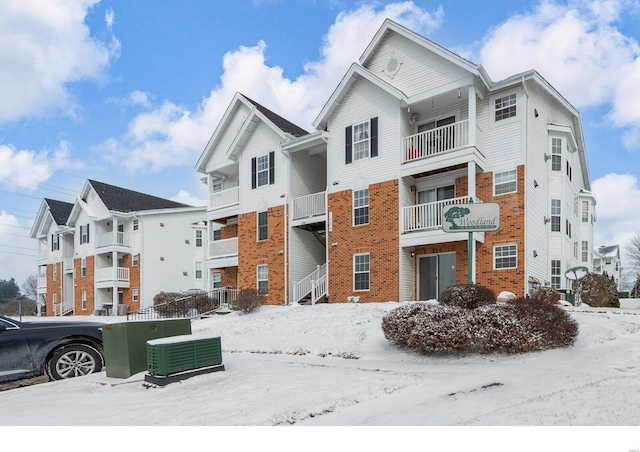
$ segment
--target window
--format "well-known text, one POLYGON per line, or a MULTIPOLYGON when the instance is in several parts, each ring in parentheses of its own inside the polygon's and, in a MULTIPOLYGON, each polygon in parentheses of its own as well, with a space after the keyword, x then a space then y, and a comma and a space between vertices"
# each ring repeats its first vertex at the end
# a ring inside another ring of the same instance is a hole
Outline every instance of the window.
POLYGON ((354 161, 378 156, 378 118, 374 117, 367 121, 352 126, 348 126, 345 130, 345 161, 347 165, 354 161))
POLYGON ((258 241, 267 240, 268 236, 268 212, 258 212, 258 241))
POLYGON ((572 235, 571 224, 568 218, 565 221, 565 230, 566 234, 570 239, 572 235))
POLYGON ((496 245, 494 248, 494 268, 498 269, 517 268, 517 244, 509 244, 507 245, 496 245))
POLYGON ((551 199, 551 231, 556 232, 560 232, 561 228, 561 201, 558 199, 551 199))
POLYGON ((81 308, 82 310, 86 310, 87 306, 87 294, 85 290, 82 290, 81 295, 81 301, 82 303, 81 308))
POLYGON ((360 225, 369 223, 369 188, 366 189, 353 191, 353 204, 354 212, 353 217, 354 221, 354 225, 360 225))
POLYGON ((214 193, 219 192, 223 190, 223 183, 221 180, 220 182, 216 182, 212 183, 211 190, 214 193))
POLYGON ((53 277, 52 275, 53 281, 57 281, 57 263, 54 263, 53 266, 53 277))
POLYGON ((202 279, 202 262, 196 262, 195 265, 195 278, 198 279, 202 279))
POLYGON ((503 172, 494 173, 494 195, 497 195, 515 192, 517 191, 517 170, 511 170, 503 172))
POLYGON ((197 230, 196 229, 195 234, 196 240, 195 238, 196 243, 195 247, 201 247, 203 246, 203 242, 202 237, 203 239, 203 234, 202 230, 197 230))
POLYGON ((268 264, 262 264, 257 266, 257 290, 264 295, 268 294, 268 264))
POLYGON ((57 303, 57 295, 55 292, 52 296, 52 301, 54 306, 54 308, 57 303))
POLYGON ((89 233, 89 224, 85 224, 87 225, 80 225, 80 244, 82 244, 89 243, 89 238, 90 240, 89 233))
POLYGON ((132 291, 132 301, 136 302, 139 301, 139 289, 137 288, 133 288, 132 291))
POLYGON ((60 249, 60 236, 57 234, 52 234, 51 237, 51 250, 54 251, 55 251, 60 249))
POLYGON ((585 223, 589 222, 590 215, 589 208, 589 201, 582 201, 582 206, 581 221, 585 223))
POLYGON ((582 241, 581 250, 581 258, 582 262, 587 262, 589 261, 588 256, 589 258, 589 248, 588 241, 582 241))
POLYGON ((562 139, 558 138, 552 138, 551 151, 552 157, 551 162, 551 169, 554 171, 561 171, 561 167, 562 139))
POLYGON ((82 277, 86 277, 87 264, 86 263, 86 258, 81 258, 81 275, 82 277))
POLYGON ((252 189, 265 185, 274 184, 275 182, 275 152, 273 152, 257 157, 252 158, 252 189))
POLYGON ((221 230, 219 229, 215 230, 213 230, 213 240, 221 240, 221 230))
POLYGON ((139 256, 140 255, 136 254, 132 256, 132 266, 135 267, 139 265, 139 256))
POLYGON ((556 289, 560 289, 561 276, 561 264, 560 260, 551 260, 551 287, 556 289))
POLYGON ((354 254, 354 291, 370 290, 370 256, 368 252, 364 254, 354 254))
POLYGON ((573 255, 574 259, 577 259, 578 257, 578 243, 579 242, 575 241, 573 243, 573 255))
POLYGON ((134 219, 133 222, 133 231, 137 231, 139 228, 139 221, 138 219, 134 219))
POLYGON ((221 273, 212 273, 212 280, 213 288, 220 288, 221 286, 221 273))
POLYGON ((516 94, 512 94, 507 96, 499 98, 495 100, 495 121, 501 120, 516 116, 516 94))
POLYGON ((566 162, 566 174, 570 182, 572 179, 572 169, 570 165, 568 159, 566 162))

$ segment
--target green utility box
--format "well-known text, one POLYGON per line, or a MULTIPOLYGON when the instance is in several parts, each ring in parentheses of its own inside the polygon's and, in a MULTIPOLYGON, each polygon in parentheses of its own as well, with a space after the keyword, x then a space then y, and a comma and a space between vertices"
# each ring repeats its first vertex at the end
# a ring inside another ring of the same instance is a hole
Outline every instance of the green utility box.
POLYGON ((127 378, 137 373, 147 370, 147 355, 146 342, 150 340, 167 337, 191 334, 191 323, 189 319, 164 319, 166 320, 134 321, 120 323, 108 324, 102 327, 106 370, 107 377, 122 378, 127 378))
POLYGON ((218 366, 222 364, 221 342, 220 337, 195 337, 189 335, 149 341, 147 345, 147 369, 150 375, 157 376, 166 376, 189 370, 193 370, 213 366, 218 366))

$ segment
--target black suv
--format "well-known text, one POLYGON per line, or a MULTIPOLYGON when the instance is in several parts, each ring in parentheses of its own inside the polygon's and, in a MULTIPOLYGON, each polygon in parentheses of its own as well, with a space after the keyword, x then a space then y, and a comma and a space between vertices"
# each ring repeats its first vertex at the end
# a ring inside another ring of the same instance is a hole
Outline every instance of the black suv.
POLYGON ((77 321, 55 322, 44 321, 32 322, 20 322, 7 317, 0 316, 0 383, 46 374, 53 380, 65 379, 101 371, 104 365, 102 334, 103 323, 77 321))

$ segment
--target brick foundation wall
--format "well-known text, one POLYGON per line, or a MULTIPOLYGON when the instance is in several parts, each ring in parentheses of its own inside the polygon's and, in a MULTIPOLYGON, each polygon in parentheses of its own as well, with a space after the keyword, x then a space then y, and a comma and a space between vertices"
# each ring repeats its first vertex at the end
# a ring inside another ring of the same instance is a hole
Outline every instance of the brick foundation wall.
MULTIPOLYGON (((268 208, 268 239, 263 241, 257 241, 257 211, 239 215, 237 228, 238 246, 237 284, 240 288, 257 289, 257 264, 268 264, 268 292, 265 303, 273 305, 283 305, 285 301, 285 278, 284 259, 285 253, 279 255, 280 251, 285 251, 284 229, 285 224, 284 205, 268 208)), ((232 269, 225 269, 224 278, 232 279, 232 269)))
POLYGON ((360 296, 360 302, 399 301, 399 221, 398 180, 369 185, 369 224, 353 226, 353 212, 352 189, 330 194, 328 198, 328 210, 332 216, 332 231, 327 232, 327 245, 329 253, 329 303, 346 302, 348 296, 360 296), (370 291, 354 291, 354 282, 353 255, 359 253, 370 253, 370 291), (338 243, 334 248, 333 243, 338 243))

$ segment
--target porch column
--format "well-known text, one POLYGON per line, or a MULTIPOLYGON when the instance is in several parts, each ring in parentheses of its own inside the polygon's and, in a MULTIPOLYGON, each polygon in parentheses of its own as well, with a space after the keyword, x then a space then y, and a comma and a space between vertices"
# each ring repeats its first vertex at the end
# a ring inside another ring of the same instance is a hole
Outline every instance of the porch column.
POLYGON ((477 108, 476 101, 476 94, 475 87, 473 84, 468 87, 468 112, 469 134, 469 145, 472 146, 478 147, 476 141, 476 130, 477 119, 476 112, 477 108))
MULTIPOLYGON (((474 258, 470 262, 470 280, 474 282, 476 281, 476 262, 477 258, 476 245, 476 241, 474 238, 474 233, 469 233, 468 253, 474 258)), ((472 162, 468 162, 468 166, 467 170, 468 174, 468 195, 470 199, 473 198, 475 203, 476 191, 476 179, 475 162, 471 161, 472 162)))
POLYGON ((112 281, 113 279, 112 286, 112 315, 117 316, 118 310, 118 286, 117 281, 118 263, 117 252, 113 250, 111 254, 112 256, 112 281))
POLYGON ((118 242, 118 219, 117 217, 113 217, 112 240, 112 244, 116 245, 120 244, 118 242))

